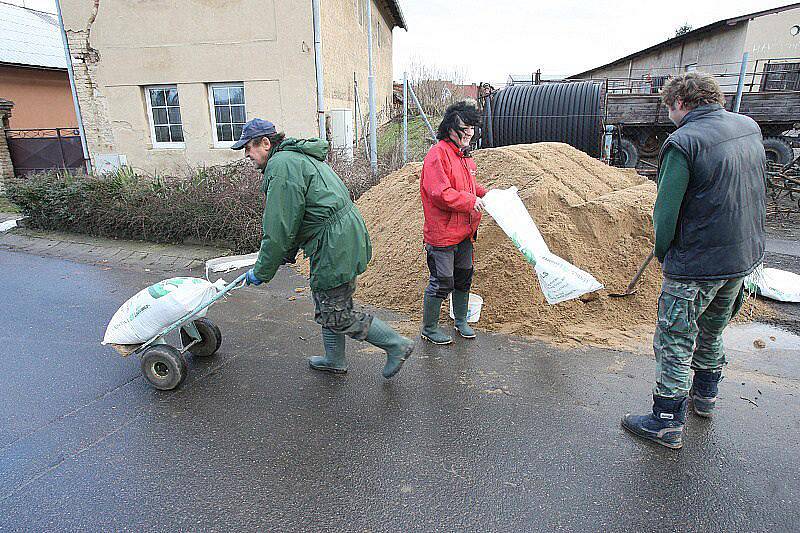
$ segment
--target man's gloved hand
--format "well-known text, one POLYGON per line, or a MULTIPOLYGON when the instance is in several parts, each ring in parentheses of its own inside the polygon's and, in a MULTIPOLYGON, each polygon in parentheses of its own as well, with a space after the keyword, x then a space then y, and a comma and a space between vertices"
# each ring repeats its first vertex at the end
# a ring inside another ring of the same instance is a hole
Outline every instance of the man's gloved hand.
POLYGON ((479 197, 476 196, 475 201, 473 207, 474 210, 478 212, 483 212, 485 209, 485 203, 483 199, 479 197))
POLYGON ((259 285, 263 282, 261 280, 257 278, 255 274, 253 269, 251 269, 247 271, 245 280, 247 285, 259 285))

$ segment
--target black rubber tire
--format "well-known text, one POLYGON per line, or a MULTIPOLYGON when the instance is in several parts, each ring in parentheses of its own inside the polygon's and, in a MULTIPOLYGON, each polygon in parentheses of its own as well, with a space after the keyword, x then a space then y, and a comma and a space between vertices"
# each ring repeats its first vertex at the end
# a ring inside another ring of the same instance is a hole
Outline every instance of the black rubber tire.
POLYGON ((159 390, 172 390, 179 386, 185 378, 188 371, 186 362, 183 356, 178 350, 171 346, 167 345, 157 345, 149 347, 143 354, 141 361, 141 370, 146 380, 155 388, 159 390))
MULTIPOLYGON (((197 357, 209 357, 214 355, 218 350, 222 343, 222 335, 220 330, 217 325, 207 318, 199 318, 193 321, 193 322, 198 331, 202 340, 198 343, 192 346, 188 351, 197 357)), ((191 343, 192 339, 185 330, 181 327, 181 339, 184 347, 191 343)))
POLYGON ((775 137, 768 137, 763 139, 763 143, 767 159, 767 161, 771 161, 779 164, 785 166, 791 163, 794 158, 794 153, 791 145, 782 139, 775 137))
POLYGON ((629 139, 624 137, 620 139, 619 151, 621 151, 622 165, 623 168, 636 168, 639 161, 639 151, 635 144, 629 139))

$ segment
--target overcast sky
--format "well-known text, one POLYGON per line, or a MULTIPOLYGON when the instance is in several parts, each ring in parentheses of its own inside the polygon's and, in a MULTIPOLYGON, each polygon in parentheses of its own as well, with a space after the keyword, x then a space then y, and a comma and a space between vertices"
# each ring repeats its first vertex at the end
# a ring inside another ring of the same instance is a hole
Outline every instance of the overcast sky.
MULTIPOLYGON (((398 81, 412 62, 433 66, 445 73, 458 71, 467 81, 503 83, 510 73, 525 74, 541 69, 544 75, 566 76, 603 64, 672 37, 676 29, 686 23, 695 28, 723 19, 789 4, 788 0, 673 0, 661 3, 643 0, 399 0, 410 31, 394 29, 394 76, 398 81)), ((2 0, 36 9, 54 11, 54 0, 2 0)))
POLYGON ((409 31, 394 29, 394 70, 396 79, 401 79, 403 70, 416 58, 426 64, 435 65, 445 71, 462 71, 470 82, 504 82, 510 73, 521 74, 533 72, 540 68, 545 75, 571 75, 608 62, 672 37, 676 29, 686 23, 695 28, 720 20, 788 4, 788 1, 746 0, 671 0, 667 3, 642 0, 398 0, 406 19, 409 31))

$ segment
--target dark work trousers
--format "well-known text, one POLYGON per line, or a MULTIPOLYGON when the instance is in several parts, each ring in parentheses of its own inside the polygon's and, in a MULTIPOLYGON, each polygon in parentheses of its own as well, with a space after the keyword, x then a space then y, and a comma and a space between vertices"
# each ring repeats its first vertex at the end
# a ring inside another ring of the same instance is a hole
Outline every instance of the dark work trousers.
POLYGON ((315 305, 315 321, 323 327, 337 333, 347 335, 356 340, 365 340, 373 319, 372 315, 354 309, 353 298, 356 287, 356 280, 354 279, 347 283, 327 290, 311 291, 315 305))
POLYGON ((444 247, 438 247, 426 244, 427 262, 430 273, 429 283, 424 294, 429 297, 444 299, 454 290, 469 292, 473 275, 473 245, 471 239, 467 238, 458 244, 444 247))

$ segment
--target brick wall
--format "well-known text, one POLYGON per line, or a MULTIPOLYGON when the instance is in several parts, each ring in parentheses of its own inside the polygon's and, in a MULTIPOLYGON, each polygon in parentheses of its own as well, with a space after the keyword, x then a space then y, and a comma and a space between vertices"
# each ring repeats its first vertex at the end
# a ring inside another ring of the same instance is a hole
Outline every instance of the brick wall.
POLYGON ((106 98, 97 82, 97 71, 99 60, 99 53, 87 45, 87 31, 80 31, 68 30, 67 34, 69 47, 72 58, 76 89, 80 106, 90 156, 115 152, 115 141, 108 110, 106 98))
POLYGON ((9 180, 13 177, 13 168, 6 140, 5 131, 8 127, 8 121, 13 103, 4 100, 0 100, 0 195, 4 192, 5 186, 5 182, 9 180))

